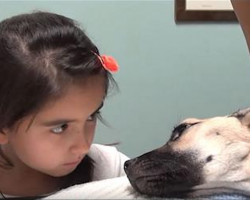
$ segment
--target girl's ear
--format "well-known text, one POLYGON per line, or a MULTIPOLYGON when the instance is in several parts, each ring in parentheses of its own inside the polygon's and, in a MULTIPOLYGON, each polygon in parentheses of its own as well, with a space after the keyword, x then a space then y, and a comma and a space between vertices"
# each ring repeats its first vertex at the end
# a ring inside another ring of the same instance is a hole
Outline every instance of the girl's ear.
POLYGON ((8 141, 7 130, 3 129, 4 130, 0 130, 0 145, 2 145, 8 143, 8 141))

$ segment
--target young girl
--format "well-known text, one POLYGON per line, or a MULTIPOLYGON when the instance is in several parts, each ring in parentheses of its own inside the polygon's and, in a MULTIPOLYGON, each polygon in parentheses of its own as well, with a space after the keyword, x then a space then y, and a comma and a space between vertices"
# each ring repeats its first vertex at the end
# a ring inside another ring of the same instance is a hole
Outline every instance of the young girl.
POLYGON ((128 158, 113 147, 92 144, 97 120, 100 110, 103 105, 110 84, 115 83, 109 71, 116 71, 118 66, 112 57, 100 56, 97 48, 73 20, 57 14, 42 12, 19 15, 0 22, 0 188, 3 198, 16 197, 46 196, 61 189, 77 184, 98 180, 116 177, 124 175, 123 164, 128 158))

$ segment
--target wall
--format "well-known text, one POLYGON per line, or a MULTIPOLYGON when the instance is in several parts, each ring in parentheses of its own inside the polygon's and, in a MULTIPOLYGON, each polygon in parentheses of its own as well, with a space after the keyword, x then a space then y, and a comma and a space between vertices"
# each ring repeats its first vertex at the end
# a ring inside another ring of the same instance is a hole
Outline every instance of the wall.
POLYGON ((114 75, 121 90, 109 96, 102 111, 104 117, 111 126, 107 127, 101 124, 98 125, 95 142, 102 143, 122 142, 117 148, 129 156, 133 157, 164 144, 169 137, 174 125, 186 117, 198 117, 203 118, 228 114, 240 108, 250 106, 249 88, 250 84, 250 69, 249 56, 244 37, 239 24, 235 23, 185 24, 177 25, 174 20, 174 0, 164 1, 0 1, 0 20, 13 15, 34 10, 44 10, 54 12, 68 16, 80 22, 91 38, 100 49, 101 53, 113 55, 120 64, 120 71, 114 75))

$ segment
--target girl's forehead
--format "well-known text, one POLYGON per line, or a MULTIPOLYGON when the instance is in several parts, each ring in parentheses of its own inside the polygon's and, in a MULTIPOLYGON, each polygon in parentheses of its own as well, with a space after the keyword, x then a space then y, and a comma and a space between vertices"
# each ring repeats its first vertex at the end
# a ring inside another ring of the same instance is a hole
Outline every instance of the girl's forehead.
POLYGON ((22 126, 25 130, 29 130, 29 128, 34 127, 35 124, 40 124, 45 121, 60 119, 65 119, 82 120, 92 114, 101 107, 105 98, 106 94, 106 89, 104 85, 104 78, 100 77, 96 77, 88 81, 80 82, 82 81, 75 82, 66 86, 65 91, 59 97, 50 99, 47 103, 34 113, 33 113, 19 121, 15 126, 22 126))
POLYGON ((45 104, 45 108, 48 107, 55 106, 55 104, 60 105, 60 104, 64 104, 83 103, 89 103, 102 100, 104 99, 106 94, 105 95, 106 88, 105 90, 104 78, 99 77, 97 78, 96 76, 96 78, 85 81, 80 81, 72 83, 68 85, 67 85, 62 94, 58 97, 48 101, 46 105, 45 104))
POLYGON ((65 115, 75 116, 76 114, 80 115, 84 113, 88 114, 95 111, 103 102, 105 98, 106 94, 106 89, 104 85, 104 81, 103 78, 96 78, 86 82, 82 82, 73 83, 67 86, 64 91, 59 97, 49 100, 37 113, 36 118, 44 117, 49 116, 47 117, 53 116, 57 117, 65 115))

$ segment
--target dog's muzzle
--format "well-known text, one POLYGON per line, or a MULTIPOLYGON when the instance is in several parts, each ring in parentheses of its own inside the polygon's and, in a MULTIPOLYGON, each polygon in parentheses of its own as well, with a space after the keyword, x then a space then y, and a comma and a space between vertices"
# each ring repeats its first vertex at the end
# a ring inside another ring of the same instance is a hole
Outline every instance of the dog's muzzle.
POLYGON ((155 150, 145 154, 139 157, 126 161, 124 165, 124 169, 131 184, 133 188, 141 194, 145 194, 150 196, 167 197, 177 197, 189 190, 195 185, 201 184, 203 182, 202 173, 202 164, 197 162, 194 158, 195 158, 194 153, 190 152, 183 153, 179 152, 175 152, 168 148, 162 149, 160 150, 155 150))

